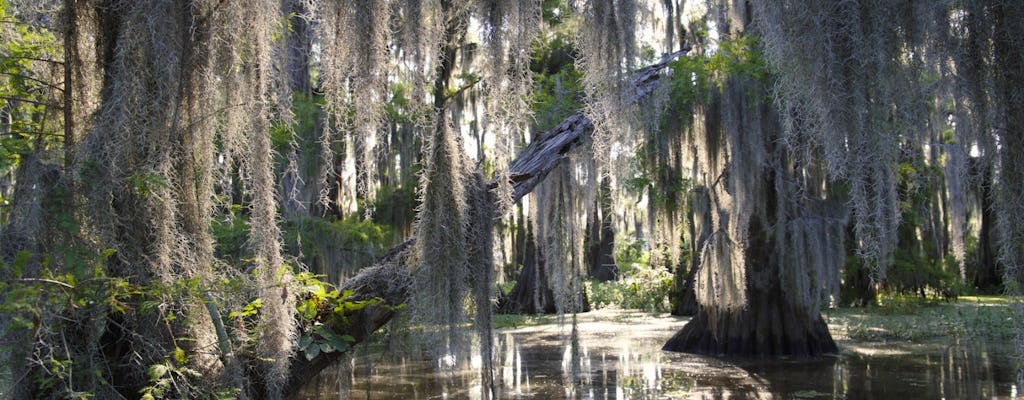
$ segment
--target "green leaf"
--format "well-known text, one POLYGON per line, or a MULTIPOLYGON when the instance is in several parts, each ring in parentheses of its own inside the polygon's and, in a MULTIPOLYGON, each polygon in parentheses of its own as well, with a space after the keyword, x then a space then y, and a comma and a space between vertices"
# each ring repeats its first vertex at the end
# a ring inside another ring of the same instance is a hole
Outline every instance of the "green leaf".
POLYGON ((167 375, 170 369, 166 364, 158 363, 160 364, 154 364, 149 367, 147 374, 151 381, 156 381, 167 375))
POLYGON ((313 342, 313 338, 310 335, 304 334, 299 337, 298 346, 299 348, 304 349, 308 347, 313 342))
POLYGON ((184 350, 179 347, 175 347, 175 349, 173 352, 173 360, 180 365, 184 365, 188 363, 188 358, 184 350))
POLYGON ((311 360, 320 354, 320 346, 314 343, 307 347, 304 351, 307 361, 311 360))

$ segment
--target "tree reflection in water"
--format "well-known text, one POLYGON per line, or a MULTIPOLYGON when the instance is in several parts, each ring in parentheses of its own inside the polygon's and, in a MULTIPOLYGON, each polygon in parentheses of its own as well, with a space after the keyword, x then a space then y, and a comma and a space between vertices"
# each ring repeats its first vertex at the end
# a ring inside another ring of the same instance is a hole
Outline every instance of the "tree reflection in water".
MULTIPOLYGON (((1012 344, 960 343, 933 343, 925 344, 840 342, 841 356, 808 359, 736 360, 660 351, 661 344, 676 331, 682 320, 619 312, 600 311, 599 316, 581 315, 578 355, 579 377, 574 377, 570 326, 546 325, 495 332, 496 380, 501 398, 580 399, 890 399, 895 398, 1012 399, 1018 396, 1012 344)), ((370 350, 323 372, 315 384, 304 389, 297 398, 322 399, 353 398, 376 399, 480 399, 479 360, 467 355, 463 368, 438 370, 439 363, 457 365, 460 358, 451 354, 444 360, 430 360, 405 350, 394 353, 370 350)))

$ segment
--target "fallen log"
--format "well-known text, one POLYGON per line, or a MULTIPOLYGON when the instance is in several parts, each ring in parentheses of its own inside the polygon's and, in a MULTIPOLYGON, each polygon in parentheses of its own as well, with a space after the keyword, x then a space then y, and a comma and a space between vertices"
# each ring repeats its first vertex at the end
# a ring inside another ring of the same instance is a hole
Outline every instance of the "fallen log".
MULTIPOLYGON (((343 291, 353 290, 352 301, 379 299, 379 304, 368 306, 347 316, 350 323, 347 331, 338 333, 351 335, 357 343, 366 339, 371 334, 385 325, 394 316, 395 308, 407 301, 412 281, 411 271, 405 259, 415 241, 411 238, 390 249, 379 262, 360 271, 356 276, 345 281, 339 289, 343 291)), ((566 118, 554 128, 538 135, 518 156, 510 165, 508 178, 513 188, 513 202, 517 202, 532 191, 572 150, 588 141, 594 129, 593 122, 581 111, 566 118)), ((308 360, 300 351, 292 361, 290 378, 284 389, 285 397, 293 394, 306 382, 316 376, 319 372, 339 359, 344 353, 338 352, 322 353, 308 360)), ((651 94, 659 87, 662 71, 672 61, 686 54, 689 48, 663 56, 659 62, 648 66, 635 73, 632 80, 632 102, 638 102, 651 94)), ((487 186, 492 189, 498 186, 498 182, 492 182, 487 186)))

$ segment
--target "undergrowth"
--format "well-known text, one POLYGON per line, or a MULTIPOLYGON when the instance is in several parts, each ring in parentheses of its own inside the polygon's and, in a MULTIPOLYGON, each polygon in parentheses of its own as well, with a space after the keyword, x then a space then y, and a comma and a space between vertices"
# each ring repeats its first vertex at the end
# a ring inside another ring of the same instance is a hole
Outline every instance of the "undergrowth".
POLYGON ((650 312, 667 312, 671 310, 670 293, 672 289, 674 277, 671 272, 658 266, 651 266, 649 252, 644 249, 645 245, 642 241, 637 241, 630 244, 621 246, 616 256, 617 261, 621 274, 618 280, 605 282, 589 281, 585 283, 592 309, 615 308, 632 309, 650 312))

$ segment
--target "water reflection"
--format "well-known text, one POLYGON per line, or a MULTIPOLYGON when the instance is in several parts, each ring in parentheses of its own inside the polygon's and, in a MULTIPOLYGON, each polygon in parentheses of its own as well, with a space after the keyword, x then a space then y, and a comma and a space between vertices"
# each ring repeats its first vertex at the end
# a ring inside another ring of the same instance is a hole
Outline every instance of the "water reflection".
MULTIPOLYGON (((631 314, 593 317, 579 324, 579 342, 570 341, 569 327, 546 326, 500 331, 495 334, 495 380, 500 398, 571 399, 895 399, 928 398, 963 399, 1014 399, 1019 397, 1010 344, 958 343, 939 343, 924 345, 843 343, 844 355, 810 360, 732 360, 660 351, 660 347, 683 323, 672 318, 655 318, 631 314)), ((470 358, 469 367, 456 370, 443 367, 458 364, 456 355, 440 358, 416 357, 404 354, 363 354, 326 371, 297 398, 324 399, 483 399, 479 375, 480 358, 470 358)))

